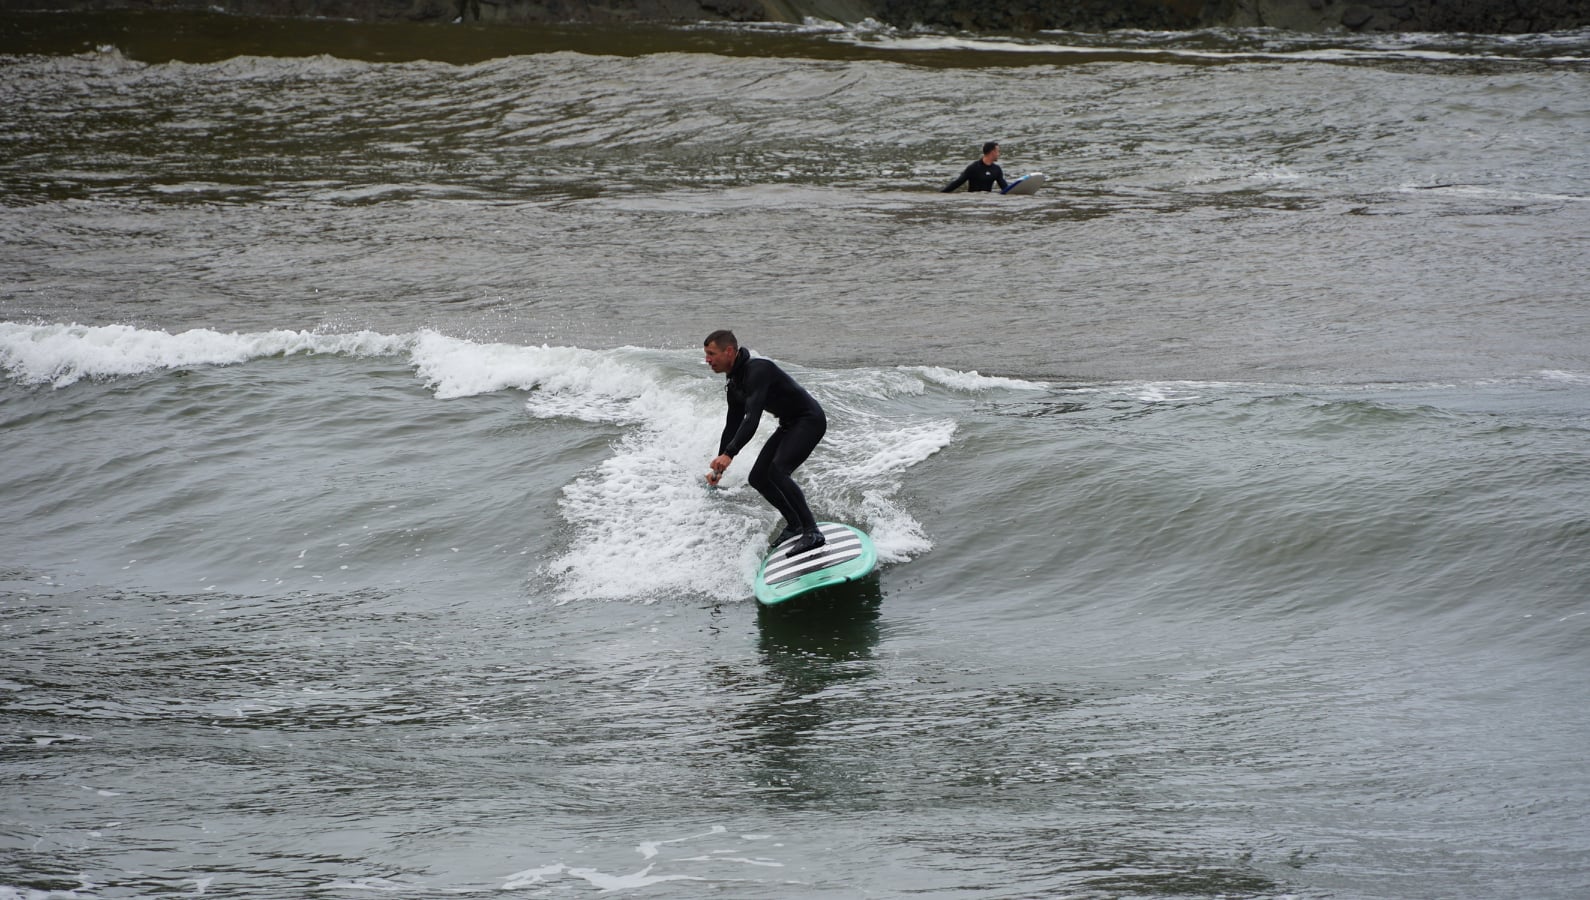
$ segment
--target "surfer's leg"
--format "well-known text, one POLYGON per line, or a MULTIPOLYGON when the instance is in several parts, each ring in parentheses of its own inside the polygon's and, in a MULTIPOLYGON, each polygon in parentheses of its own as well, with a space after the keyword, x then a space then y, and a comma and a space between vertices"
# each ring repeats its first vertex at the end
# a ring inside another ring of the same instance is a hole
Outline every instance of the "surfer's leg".
POLYGON ((796 420, 787 430, 781 425, 779 431, 783 436, 773 455, 768 477, 774 487, 785 499, 798 518, 791 518, 791 522, 799 525, 803 533, 802 539, 791 552, 802 552, 822 545, 824 541, 803 492, 791 477, 791 473, 806 460, 826 432, 826 419, 819 417, 807 417, 796 420))
POLYGON ((785 518, 787 525, 799 531, 804 527, 795 506, 791 504, 774 475, 775 460, 787 432, 781 426, 771 435, 759 454, 748 475, 747 481, 756 490, 785 518))

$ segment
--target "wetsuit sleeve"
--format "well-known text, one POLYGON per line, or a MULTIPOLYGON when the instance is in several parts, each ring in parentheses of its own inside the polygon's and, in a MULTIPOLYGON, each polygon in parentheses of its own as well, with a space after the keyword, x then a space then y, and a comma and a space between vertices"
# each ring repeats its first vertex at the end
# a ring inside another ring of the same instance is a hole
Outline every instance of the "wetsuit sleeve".
POLYGON ((953 192, 968 181, 972 174, 976 164, 974 163, 961 172, 959 177, 943 188, 941 192, 953 192))
POLYGON ((728 389, 728 410, 724 429, 720 438, 719 451, 720 455, 727 453, 732 457, 734 454, 728 451, 731 440, 738 431, 744 417, 744 410, 745 406, 743 398, 736 390, 728 389))
POLYGON ((1001 167, 994 165, 991 168, 995 178, 1002 191, 1008 190, 1009 186, 1004 178, 1001 167))
MULTIPOLYGON (((721 453, 734 457, 755 435, 767 400, 772 381, 770 367, 752 366, 747 369, 744 381, 744 395, 737 428, 733 430, 732 437, 728 437, 730 429, 726 423, 725 435, 728 439, 721 449, 721 453)), ((733 424, 735 417, 734 404, 731 399, 729 424, 733 424)))

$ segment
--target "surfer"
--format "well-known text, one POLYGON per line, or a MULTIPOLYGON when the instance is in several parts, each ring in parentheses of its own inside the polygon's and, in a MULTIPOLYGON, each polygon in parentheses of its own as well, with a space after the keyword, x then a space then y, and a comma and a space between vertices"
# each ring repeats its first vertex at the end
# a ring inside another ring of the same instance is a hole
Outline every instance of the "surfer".
POLYGON ((1008 185, 997 162, 1000 156, 999 142, 989 141, 983 145, 981 158, 970 163, 959 177, 943 188, 942 192, 953 192, 966 183, 970 192, 990 192, 996 182, 1002 190, 1008 189, 1008 185))
POLYGON ((764 410, 779 419, 776 431, 768 438, 749 474, 747 482, 786 518, 785 529, 772 541, 773 547, 799 535, 799 539, 786 555, 792 557, 824 545, 825 541, 803 494, 790 475, 809 455, 827 431, 824 410, 794 379, 768 358, 752 358, 749 350, 740 348, 734 334, 726 329, 712 332, 704 341, 705 360, 714 372, 727 375, 727 416, 717 455, 711 462, 707 483, 717 485, 728 466, 755 434, 764 410))

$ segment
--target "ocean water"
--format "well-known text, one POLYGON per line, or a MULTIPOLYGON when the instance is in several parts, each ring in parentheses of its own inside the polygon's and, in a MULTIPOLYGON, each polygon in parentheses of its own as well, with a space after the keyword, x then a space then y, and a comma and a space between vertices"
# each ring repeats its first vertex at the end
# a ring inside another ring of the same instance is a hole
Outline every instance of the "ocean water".
POLYGON ((109 16, 12 18, 0 91, 0 898, 311 897, 1578 898, 1589 892, 1590 598, 1590 40, 1585 35, 1326 37, 1269 32, 981 37, 841 26, 509 31, 109 16), (723 421, 722 383, 700 360, 701 337, 722 326, 790 370, 828 409, 830 433, 798 475, 818 514, 871 532, 883 562, 875 577, 781 611, 758 610, 750 582, 776 518, 733 467, 720 491, 702 483, 723 421), (1004 141, 1006 172, 1045 171, 1051 183, 1029 198, 937 193, 989 137, 1004 141))

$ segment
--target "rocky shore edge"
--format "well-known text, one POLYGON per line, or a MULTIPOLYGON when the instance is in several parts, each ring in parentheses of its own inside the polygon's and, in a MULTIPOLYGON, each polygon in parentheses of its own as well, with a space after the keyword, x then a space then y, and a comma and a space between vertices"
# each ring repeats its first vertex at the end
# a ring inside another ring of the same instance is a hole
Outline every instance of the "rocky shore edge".
POLYGON ((803 22, 809 18, 850 24, 870 20, 897 27, 920 26, 976 32, 1029 32, 1048 29, 1097 32, 1119 29, 1176 30, 1267 27, 1306 33, 1403 32, 1514 34, 1564 31, 1590 27, 1590 0, 993 0, 633 0, 0 0, 0 12, 137 10, 215 12, 254 17, 320 18, 375 22, 424 21, 517 25, 568 23, 803 22))

